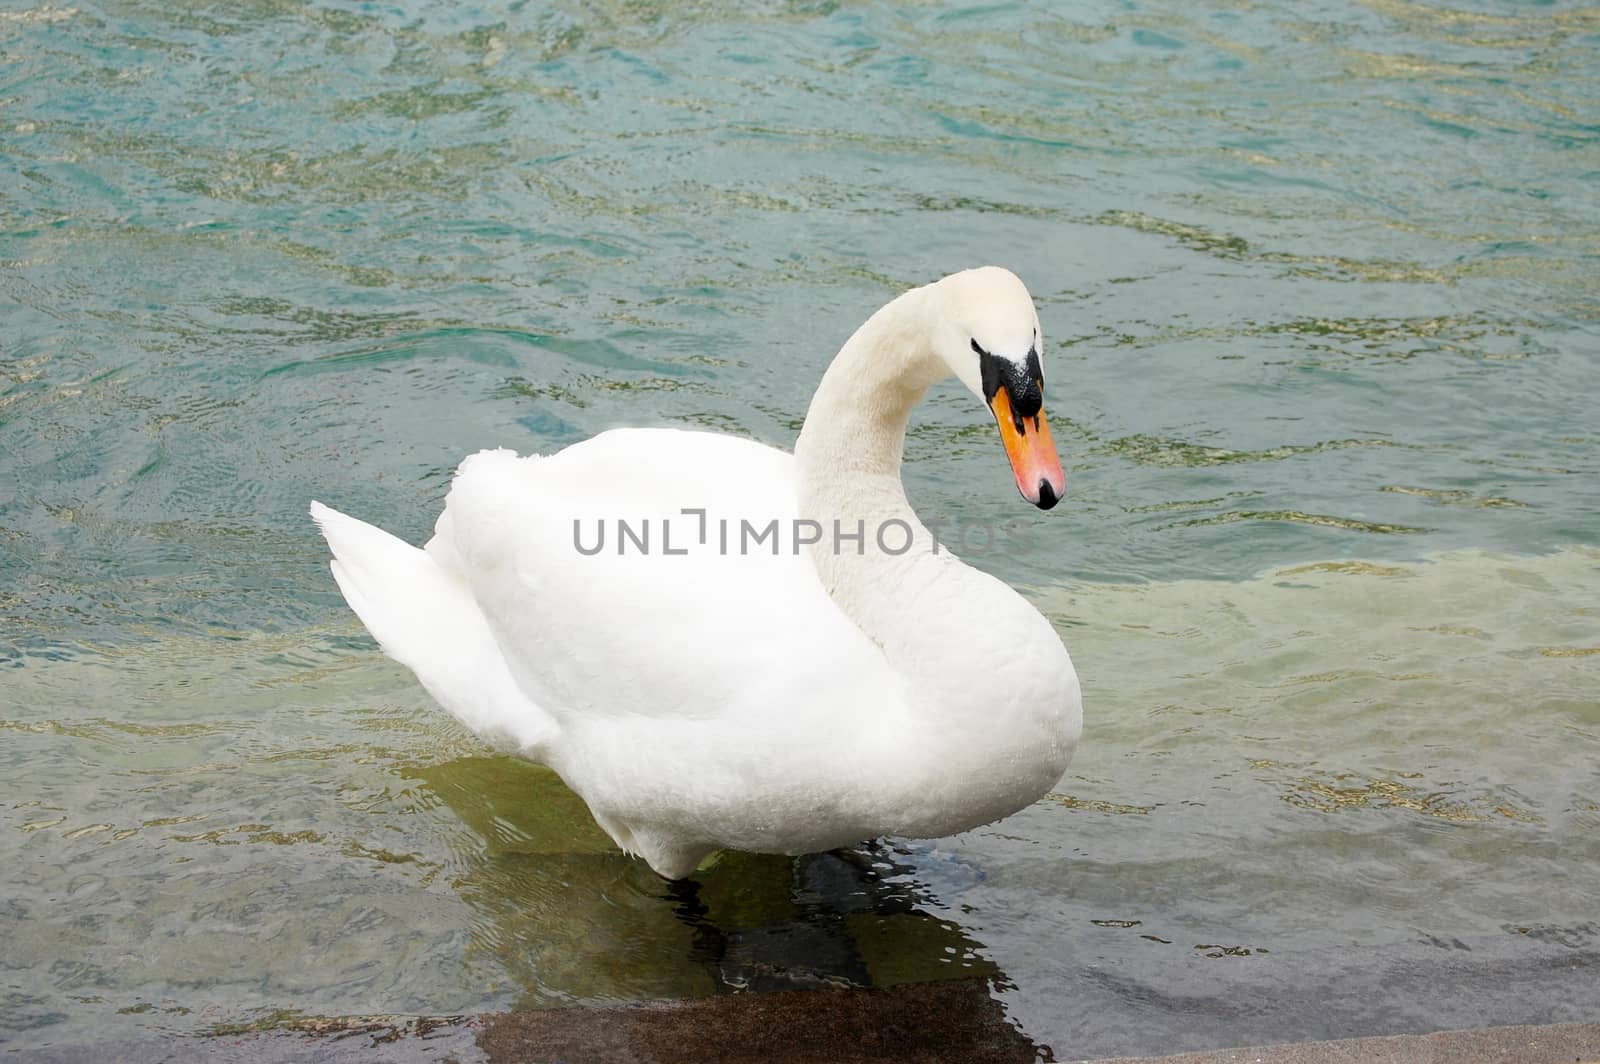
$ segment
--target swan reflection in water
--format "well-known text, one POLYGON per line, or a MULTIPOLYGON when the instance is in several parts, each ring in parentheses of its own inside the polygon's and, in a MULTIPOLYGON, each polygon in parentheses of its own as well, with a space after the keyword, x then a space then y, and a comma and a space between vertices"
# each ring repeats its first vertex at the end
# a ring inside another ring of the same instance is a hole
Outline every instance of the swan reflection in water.
MULTIPOLYGON (((523 992, 514 1010, 489 1020, 479 1042, 496 1057, 693 1060, 722 1055, 734 1044, 750 1059, 856 1059, 862 1055, 936 1053, 931 1059, 1037 1060, 1051 1057, 1010 1024, 992 991, 1007 980, 965 929, 936 913, 941 904, 917 874, 917 856, 886 842, 798 857, 728 852, 690 879, 667 882, 618 850, 590 819, 581 800, 546 769, 501 757, 468 757, 406 771, 436 793, 469 831, 458 832, 449 881, 476 912, 472 944, 492 956, 523 992)), ((980 875, 964 866, 940 868, 941 879, 980 875)))

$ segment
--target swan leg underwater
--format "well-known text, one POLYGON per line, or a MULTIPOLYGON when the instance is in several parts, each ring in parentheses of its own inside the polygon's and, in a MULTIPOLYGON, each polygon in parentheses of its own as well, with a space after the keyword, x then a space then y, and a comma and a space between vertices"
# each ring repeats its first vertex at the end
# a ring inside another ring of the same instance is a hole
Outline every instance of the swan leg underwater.
POLYGON ((882 835, 941 837, 1001 819, 1038 799, 1059 781, 1082 733, 1080 687, 1068 653, 1051 624, 1010 586, 955 559, 911 510, 899 473, 911 411, 933 383, 954 374, 991 410, 1022 497, 1045 510, 1061 499, 1065 479, 1043 411, 1042 337, 1032 297, 1009 270, 984 266, 906 292, 877 311, 845 343, 820 381, 792 454, 732 436, 675 429, 615 429, 547 456, 482 451, 460 464, 432 538, 421 550, 315 501, 310 508, 332 551, 331 570, 346 600, 385 652, 409 668, 438 703, 494 748, 553 768, 618 844, 666 878, 684 878, 717 849, 798 854, 854 844, 882 835))

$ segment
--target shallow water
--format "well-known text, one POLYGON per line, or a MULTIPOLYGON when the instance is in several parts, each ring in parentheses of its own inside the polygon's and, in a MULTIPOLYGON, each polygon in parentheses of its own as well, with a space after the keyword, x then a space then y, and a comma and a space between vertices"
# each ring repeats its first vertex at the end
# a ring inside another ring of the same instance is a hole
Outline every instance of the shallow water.
POLYGON ((983 975, 1028 1037, 1066 1056, 1600 1015, 1600 462, 1595 456, 1600 11, 1576 5, 1366 3, 1024 5, 597 5, 101 3, 0 9, 0 657, 1 1029, 10 1046, 70 1045, 354 1014, 449 1013, 983 975), (1085 682, 1087 734, 1059 794, 988 830, 801 861, 728 856, 687 899, 615 852, 547 773, 488 755, 375 650, 337 597, 303 506, 314 496, 419 540, 461 455, 488 445, 549 451, 615 424, 691 424, 789 444, 823 365, 855 324, 902 287, 987 260, 1017 268, 1042 304, 1049 410, 1070 476, 1067 499, 1049 515, 1023 512, 981 411, 952 384, 935 390, 908 439, 909 491, 929 516, 1009 527, 977 562, 1026 589, 1062 630, 1085 682))

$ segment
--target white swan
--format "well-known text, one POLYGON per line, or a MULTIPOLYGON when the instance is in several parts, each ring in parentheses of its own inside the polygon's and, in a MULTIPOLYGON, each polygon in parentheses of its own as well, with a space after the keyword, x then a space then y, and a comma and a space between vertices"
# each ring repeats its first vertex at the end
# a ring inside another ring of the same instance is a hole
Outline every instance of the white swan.
POLYGON ((546 457, 485 450, 461 463, 432 538, 422 550, 315 502, 310 509, 333 551, 332 571, 348 602, 387 653, 410 668, 437 701, 496 748, 554 768, 617 843, 667 878, 683 877, 718 848, 803 854, 888 834, 933 838, 992 822, 1036 800, 1060 779, 1081 733, 1080 688, 1068 654, 1049 622, 1007 585, 954 559, 910 509, 899 474, 909 413, 931 384, 953 373, 992 408, 1022 495, 1044 509, 1059 499, 1065 482, 1043 413, 1038 316, 1022 282, 1002 268, 963 271, 902 295, 879 310, 847 342, 821 380, 793 454, 730 436, 668 429, 616 429, 546 457))

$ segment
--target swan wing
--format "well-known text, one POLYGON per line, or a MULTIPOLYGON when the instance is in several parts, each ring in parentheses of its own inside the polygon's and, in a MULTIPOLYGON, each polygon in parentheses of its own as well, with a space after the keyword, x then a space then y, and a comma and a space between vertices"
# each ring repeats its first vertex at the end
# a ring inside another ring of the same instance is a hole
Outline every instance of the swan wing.
POLYGON ((516 681, 467 584, 427 554, 378 528, 313 501, 310 511, 335 556, 329 567, 347 602, 388 655, 411 669, 435 700, 497 749, 538 760, 556 734, 555 722, 516 681))
POLYGON ((481 452, 462 462, 427 553, 468 588, 519 686, 564 724, 600 717, 719 723, 711 736, 721 742, 739 732, 740 717, 769 739, 786 725, 812 733, 888 677, 881 653, 827 596, 810 561, 793 546, 797 509, 793 455, 749 441, 717 434, 673 429, 618 429, 546 456, 519 457, 507 450, 481 452))

